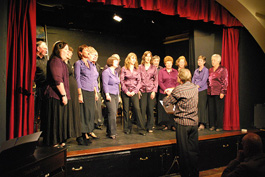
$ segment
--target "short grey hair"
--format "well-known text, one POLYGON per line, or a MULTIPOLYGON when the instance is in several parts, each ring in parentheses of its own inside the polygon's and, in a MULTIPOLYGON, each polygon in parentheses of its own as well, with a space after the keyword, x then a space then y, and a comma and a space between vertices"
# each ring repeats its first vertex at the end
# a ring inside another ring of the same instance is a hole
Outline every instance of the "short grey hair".
POLYGON ((221 55, 217 54, 213 54, 211 58, 213 58, 213 57, 217 59, 219 62, 220 64, 221 60, 221 55))

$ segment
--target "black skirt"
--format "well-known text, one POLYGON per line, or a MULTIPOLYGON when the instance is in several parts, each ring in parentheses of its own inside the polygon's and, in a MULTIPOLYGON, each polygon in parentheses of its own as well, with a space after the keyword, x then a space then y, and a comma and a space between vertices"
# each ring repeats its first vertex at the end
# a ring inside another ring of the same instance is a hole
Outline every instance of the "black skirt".
POLYGON ((43 124, 43 140, 44 144, 49 145, 54 145, 66 141, 67 137, 68 128, 67 126, 67 122, 68 114, 67 116, 68 110, 68 106, 66 105, 62 105, 61 101, 54 98, 49 98, 45 99, 45 111, 42 115, 43 124))
POLYGON ((78 89, 76 81, 73 75, 70 75, 69 78, 69 88, 70 92, 71 100, 68 100, 68 138, 77 137, 81 136, 81 128, 80 111, 80 107, 78 97, 78 89))

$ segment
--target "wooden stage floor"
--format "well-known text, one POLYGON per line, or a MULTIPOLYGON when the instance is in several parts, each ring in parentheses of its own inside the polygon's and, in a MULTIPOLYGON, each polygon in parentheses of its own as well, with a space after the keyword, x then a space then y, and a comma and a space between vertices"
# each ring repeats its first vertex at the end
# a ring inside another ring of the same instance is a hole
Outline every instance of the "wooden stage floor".
MULTIPOLYGON (((67 157, 74 157, 87 155, 91 155, 103 153, 115 152, 134 149, 150 147, 156 146, 160 146, 174 144, 176 143, 175 132, 170 130, 164 131, 161 130, 161 126, 156 128, 153 133, 146 133, 146 136, 139 135, 137 132, 137 128, 134 124, 132 134, 127 135, 123 133, 121 125, 118 125, 117 132, 118 136, 115 140, 111 139, 106 136, 106 127, 103 127, 103 130, 99 130, 95 129, 94 131, 96 135, 100 137, 100 139, 92 139, 92 143, 88 146, 84 146, 78 145, 74 138, 68 140, 66 144, 67 152, 67 157)), ((240 131, 224 131, 218 132, 214 131, 210 131, 207 129, 199 132, 199 141, 224 137, 240 135, 245 134, 240 131)), ((255 132, 259 130, 251 130, 255 132)))

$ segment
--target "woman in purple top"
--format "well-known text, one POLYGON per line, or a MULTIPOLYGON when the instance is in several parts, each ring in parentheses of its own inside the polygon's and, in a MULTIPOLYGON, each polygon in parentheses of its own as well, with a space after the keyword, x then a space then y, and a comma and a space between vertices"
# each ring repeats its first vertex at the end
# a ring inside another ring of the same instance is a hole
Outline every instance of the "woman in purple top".
POLYGON ((96 65, 92 63, 94 57, 98 57, 98 53, 97 52, 93 47, 85 45, 82 45, 78 47, 78 56, 80 60, 76 61, 74 66, 75 72, 75 77, 77 82, 78 90, 78 97, 80 105, 81 127, 82 137, 77 138, 77 140, 78 144, 83 145, 81 144, 87 145, 91 142, 89 138, 90 135, 94 139, 98 138, 93 132, 94 128, 95 108, 95 102, 98 98, 97 92, 98 88, 97 78, 98 78, 99 73, 97 72, 96 65))
POLYGON ((107 60, 107 66, 109 67, 102 72, 103 91, 103 95, 105 95, 105 102, 107 107, 108 113, 107 131, 107 135, 112 139, 116 139, 116 133, 117 135, 116 128, 117 128, 116 123, 116 117, 118 108, 119 98, 119 87, 120 81, 117 71, 116 73, 116 69, 119 65, 119 61, 118 58, 114 57, 109 57, 107 60))
MULTIPOLYGON (((177 82, 178 72, 177 70, 172 68, 173 62, 173 58, 170 56, 166 56, 164 59, 165 68, 161 69, 159 72, 158 76, 159 94, 159 100, 163 100, 163 98, 167 96, 166 89, 171 88, 175 88, 175 87, 180 84, 177 82)), ((175 130, 175 124, 173 118, 174 116, 166 113, 163 107, 159 102, 158 104, 158 124, 162 125, 164 127, 163 130, 167 130, 170 129, 175 130)))
POLYGON ((192 83, 196 84, 198 88, 199 93, 198 94, 199 98, 198 107, 198 112, 199 122, 200 126, 199 126, 198 130, 204 130, 207 124, 208 126, 207 107, 207 82, 209 74, 209 72, 207 68, 205 66, 206 61, 206 57, 201 55, 198 58, 198 64, 199 68, 196 69, 193 76, 192 81, 192 83))
POLYGON ((65 62, 68 56, 68 44, 64 42, 59 41, 54 44, 51 56, 48 62, 47 67, 47 88, 45 94, 47 98, 45 101, 45 110, 42 115, 43 116, 41 120, 44 120, 43 125, 42 123, 44 133, 43 140, 46 145, 54 145, 55 147, 60 146, 65 146, 65 142, 67 138, 67 105, 69 98, 70 100, 69 81, 69 75, 67 66, 65 62))
POLYGON ((209 69, 208 87, 207 91, 208 97, 208 102, 209 120, 210 130, 222 131, 223 125, 223 119, 224 103, 224 99, 227 91, 228 81, 228 73, 227 69, 223 66, 220 65, 221 61, 221 57, 219 54, 215 54, 211 56, 212 65, 213 67, 209 69))
POLYGON ((141 78, 141 87, 139 93, 141 112, 144 120, 147 112, 147 121, 146 128, 150 134, 151 133, 153 132, 154 120, 154 108, 156 92, 157 92, 158 82, 157 67, 153 65, 152 54, 150 51, 145 51, 142 57, 142 61, 140 67, 139 65, 139 70, 141 78))
POLYGON ((130 100, 132 103, 135 115, 137 120, 137 124, 139 132, 141 135, 145 135, 145 130, 140 108, 139 104, 139 100, 138 93, 141 86, 141 79, 140 74, 138 68, 138 64, 137 57, 135 53, 129 53, 125 60, 125 65, 122 67, 121 72, 120 81, 121 79, 121 87, 122 91, 121 94, 123 102, 124 122, 124 130, 125 134, 129 134, 131 133, 132 125, 131 120, 129 116, 130 100))

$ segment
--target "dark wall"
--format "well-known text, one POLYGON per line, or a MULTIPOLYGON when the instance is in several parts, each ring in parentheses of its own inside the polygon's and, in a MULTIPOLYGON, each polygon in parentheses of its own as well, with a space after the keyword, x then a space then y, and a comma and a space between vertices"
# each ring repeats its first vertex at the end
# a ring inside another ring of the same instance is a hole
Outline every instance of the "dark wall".
POLYGON ((210 28, 206 26, 206 27, 201 26, 194 29, 194 46, 195 60, 195 64, 196 68, 198 67, 197 60, 198 56, 200 55, 204 55, 206 58, 206 62, 205 66, 208 68, 212 67, 211 66, 211 56, 214 54, 222 54, 222 28, 219 26, 213 26, 210 28))
POLYGON ((254 105, 257 104, 265 103, 265 93, 264 89, 265 77, 265 55, 255 40, 245 28, 240 29, 239 54, 239 98, 240 118, 240 122, 241 128, 250 128, 254 126, 254 105))
POLYGON ((6 51, 7 31, 7 22, 8 4, 8 0, 3 0, 2 2, 1 0, 0 13, 0 19, 1 23, 0 28, 0 72, 0 86, 1 84, 0 91, 0 115, 1 113, 0 120, 0 144, 5 141, 6 141, 6 51))
POLYGON ((84 44, 93 46, 98 52, 99 56, 98 63, 102 66, 104 66, 108 57, 114 53, 118 53, 120 55, 121 61, 120 65, 123 66, 124 60, 129 53, 132 52, 136 53, 140 64, 143 53, 147 50, 149 50, 155 55, 161 50, 160 47, 161 46, 160 41, 155 40, 147 37, 145 38, 137 36, 128 36, 105 34, 106 33, 84 31, 78 30, 71 30, 63 28, 59 28, 48 26, 47 29, 47 34, 49 53, 51 53, 53 43, 58 40, 62 40, 66 42, 73 47, 74 51, 73 60, 72 62, 78 60, 77 51, 78 46, 84 44))

